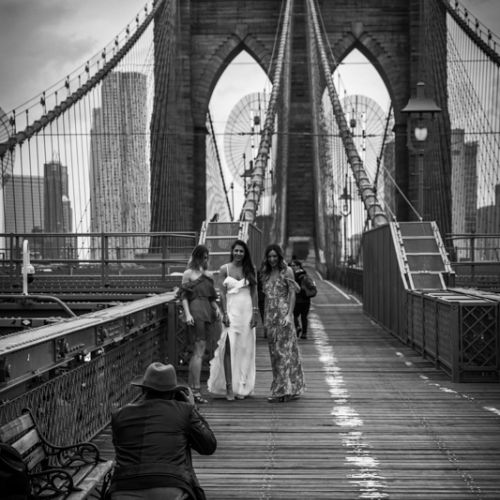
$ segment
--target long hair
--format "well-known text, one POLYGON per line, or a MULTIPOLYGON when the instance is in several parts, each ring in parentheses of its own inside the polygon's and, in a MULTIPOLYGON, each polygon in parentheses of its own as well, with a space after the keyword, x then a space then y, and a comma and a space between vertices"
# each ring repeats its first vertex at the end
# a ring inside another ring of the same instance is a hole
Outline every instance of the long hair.
POLYGON ((275 251, 278 257, 278 264, 277 266, 280 271, 284 270, 287 266, 284 257, 283 251, 278 244, 271 244, 267 246, 264 255, 264 257, 261 269, 261 273, 266 276, 270 276, 272 269, 268 261, 268 256, 271 251, 275 251))
POLYGON ((202 267, 204 267, 204 261, 205 255, 209 256, 209 249, 204 245, 197 245, 193 250, 190 258, 188 264, 188 268, 198 270, 202 267))
POLYGON ((234 241, 231 247, 231 252, 230 261, 232 262, 234 258, 233 251, 236 246, 241 246, 244 250, 244 256, 242 260, 243 274, 244 278, 248 281, 250 285, 255 285, 257 281, 255 273, 255 268, 247 244, 243 241, 238 239, 234 241))

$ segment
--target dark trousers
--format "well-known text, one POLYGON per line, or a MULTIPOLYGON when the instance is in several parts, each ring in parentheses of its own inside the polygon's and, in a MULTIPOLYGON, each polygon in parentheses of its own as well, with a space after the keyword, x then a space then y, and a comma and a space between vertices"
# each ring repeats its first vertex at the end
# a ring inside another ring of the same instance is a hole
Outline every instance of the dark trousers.
POLYGON ((305 302, 299 302, 295 304, 294 311, 294 323, 298 334, 299 331, 298 329, 301 325, 302 331, 302 336, 305 337, 307 336, 308 322, 308 315, 310 307, 310 300, 305 302), (300 317, 300 326, 299 324, 299 316, 300 317))

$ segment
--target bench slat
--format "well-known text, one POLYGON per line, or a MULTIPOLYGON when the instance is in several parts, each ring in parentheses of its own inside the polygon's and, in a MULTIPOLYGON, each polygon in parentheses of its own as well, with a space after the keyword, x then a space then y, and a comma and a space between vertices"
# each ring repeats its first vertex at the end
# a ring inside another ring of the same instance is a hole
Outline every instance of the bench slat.
POLYGON ((41 446, 42 442, 39 434, 36 428, 32 428, 29 432, 18 439, 11 444, 20 454, 24 456, 30 449, 37 445, 41 446))
POLYGON ((27 413, 15 419, 0 427, 0 441, 7 443, 19 435, 30 429, 34 427, 35 425, 31 416, 29 413, 27 413))
POLYGON ((83 480, 78 486, 82 491, 76 491, 70 494, 67 498, 67 500, 84 500, 89 494, 100 482, 112 468, 114 462, 111 460, 107 461, 98 463, 83 480))
POLYGON ((36 465, 46 458, 45 452, 42 446, 38 446, 27 455, 23 456, 23 460, 26 464, 29 471, 33 470, 36 465))

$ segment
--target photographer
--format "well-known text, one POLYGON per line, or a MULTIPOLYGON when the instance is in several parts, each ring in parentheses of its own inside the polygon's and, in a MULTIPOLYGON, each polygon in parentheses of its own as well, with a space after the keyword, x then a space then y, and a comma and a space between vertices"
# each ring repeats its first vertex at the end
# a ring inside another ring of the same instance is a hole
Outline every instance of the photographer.
POLYGON ((178 385, 175 369, 171 364, 165 365, 159 362, 153 362, 147 368, 144 375, 135 378, 131 383, 142 388, 143 396, 138 402, 126 405, 112 415, 112 434, 116 463, 110 488, 112 500, 150 499, 205 500, 205 495, 198 482, 191 460, 191 448, 203 455, 214 454, 217 444, 215 437, 209 426, 195 406, 193 394, 189 388, 178 385))

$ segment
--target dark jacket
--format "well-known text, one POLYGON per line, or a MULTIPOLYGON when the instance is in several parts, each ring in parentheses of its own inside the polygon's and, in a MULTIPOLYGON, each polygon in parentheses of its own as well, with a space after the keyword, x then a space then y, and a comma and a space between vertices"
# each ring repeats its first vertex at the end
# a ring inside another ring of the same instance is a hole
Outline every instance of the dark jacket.
POLYGON ((296 293, 296 304, 310 303, 311 301, 310 297, 307 296, 302 286, 302 281, 306 275, 306 271, 303 269, 298 269, 295 273, 294 271, 294 276, 295 280, 301 288, 299 292, 296 293))
POLYGON ((112 415, 112 435, 116 456, 116 462, 110 491, 143 489, 170 486, 180 487, 186 491, 195 499, 200 500, 206 498, 200 487, 192 465, 191 448, 204 455, 209 455, 215 452, 217 444, 216 439, 208 424, 194 406, 184 401, 157 399, 147 399, 138 403, 126 405, 112 415))

